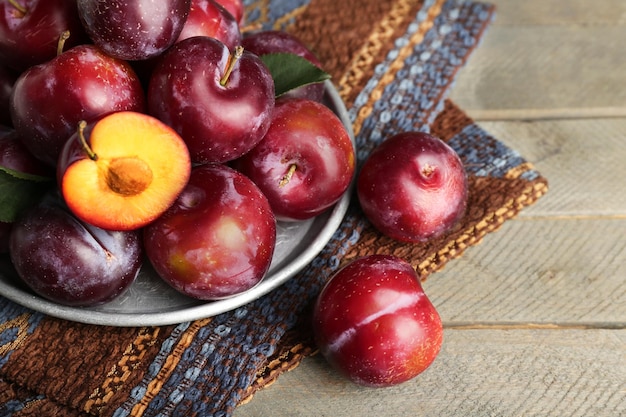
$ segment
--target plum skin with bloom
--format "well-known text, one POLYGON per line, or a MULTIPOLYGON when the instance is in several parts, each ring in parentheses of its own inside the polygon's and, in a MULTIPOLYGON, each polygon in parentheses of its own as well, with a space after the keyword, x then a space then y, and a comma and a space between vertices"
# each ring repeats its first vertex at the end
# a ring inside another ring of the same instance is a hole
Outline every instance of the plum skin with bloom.
POLYGON ((67 207, 57 193, 50 192, 38 204, 26 211, 13 225, 10 237, 9 248, 11 260, 19 277, 36 293, 47 299, 62 305, 75 306, 92 306, 104 304, 118 297, 133 283, 139 273, 143 260, 143 251, 140 232, 134 231, 111 231, 98 228, 75 217, 67 207))

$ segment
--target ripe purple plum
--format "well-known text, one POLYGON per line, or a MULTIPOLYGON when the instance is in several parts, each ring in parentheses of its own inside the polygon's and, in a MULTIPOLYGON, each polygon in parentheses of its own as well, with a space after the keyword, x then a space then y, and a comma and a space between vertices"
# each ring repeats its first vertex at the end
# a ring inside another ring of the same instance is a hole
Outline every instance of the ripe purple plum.
POLYGON ((208 300, 224 298, 244 292, 259 283, 269 269, 276 243, 276 221, 266 198, 254 183, 242 174, 222 164, 205 164, 194 167, 188 184, 176 201, 163 215, 144 229, 144 244, 147 256, 159 275, 174 288, 184 294, 194 298, 208 300))
POLYGON ((267 197, 277 218, 283 221, 295 221, 308 219, 317 216, 337 202, 349 187, 355 172, 355 153, 349 134, 342 122, 327 106, 312 100, 296 98, 279 98, 276 102, 270 127, 262 141, 249 152, 233 162, 232 166, 241 171, 255 182, 267 197))
POLYGON ((169 0, 151 1, 129 0, 77 0, 78 13, 85 29, 92 41, 106 53, 118 59, 131 60, 144 60, 160 55, 176 41, 183 28, 189 12, 191 0, 169 0))
POLYGON ((65 42, 65 47, 69 48, 87 42, 87 37, 79 18, 76 5, 76 0, 15 0, 0 2, 0 62, 14 70, 20 72, 25 70, 29 67, 40 64, 54 58, 57 54, 59 40, 65 32, 69 31, 69 37, 65 42))
POLYGON ((18 276, 36 293, 43 297, 59 304, 73 306, 88 306, 99 305, 110 301, 122 294, 132 283, 138 274, 143 260, 142 254, 141 235, 137 232, 115 232, 101 229, 80 221, 70 212, 56 193, 50 193, 37 205, 28 210, 13 225, 10 238, 10 257, 18 276))
POLYGON ((24 145, 23 141, 15 130, 9 130, 5 132, 0 132, 0 167, 9 169, 21 173, 52 178, 54 177, 54 170, 33 156, 24 145))
POLYGON ((467 178, 462 161, 454 149, 437 137, 421 132, 403 132, 390 137, 381 143, 370 155, 363 165, 357 181, 357 192, 359 201, 365 215, 380 232, 398 241, 413 243, 424 242, 437 237, 451 230, 463 216, 467 207, 468 187, 467 178))
POLYGON ((356 384, 373 387, 386 387, 402 383, 417 376, 430 366, 439 353, 443 339, 443 329, 440 317, 436 309, 425 293, 412 266, 401 258, 388 255, 369 255, 352 261, 334 274, 321 291, 314 306, 313 323, 315 339, 321 353, 333 367, 356 384))
POLYGON ((33 155, 51 166, 56 166, 58 157, 66 141, 76 130, 81 119, 90 122, 109 113, 126 110, 141 112, 145 112, 145 95, 138 77, 127 62, 110 57, 93 45, 79 45, 64 52, 48 62, 30 68, 21 74, 14 86, 11 98, 11 114, 14 126, 26 146, 33 155))
POLYGON ((263 137, 269 128, 271 113, 275 105, 274 82, 268 69, 257 55, 238 48, 231 52, 226 45, 217 39, 208 37, 192 37, 177 43, 163 55, 153 71, 148 90, 148 105, 150 113, 177 131, 188 145, 192 161, 198 163, 218 162, 223 163, 235 159, 252 149, 263 137))

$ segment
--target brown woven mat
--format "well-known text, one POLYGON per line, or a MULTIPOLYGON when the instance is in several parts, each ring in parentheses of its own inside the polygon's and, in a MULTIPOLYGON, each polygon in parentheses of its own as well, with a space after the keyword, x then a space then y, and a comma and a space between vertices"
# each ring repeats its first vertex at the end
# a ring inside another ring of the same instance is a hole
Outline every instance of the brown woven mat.
POLYGON ((455 230, 442 237, 422 245, 399 244, 378 234, 364 219, 356 203, 352 205, 336 234, 313 262, 284 285, 264 297, 234 311, 205 319, 173 326, 129 328, 97 326, 68 322, 34 312, 0 297, 0 416, 209 416, 227 416, 241 403, 250 400, 256 392, 315 352, 307 313, 322 285, 343 263, 369 253, 392 253, 413 262, 423 280, 474 244, 547 192, 547 181, 522 157, 483 130, 446 97, 457 73, 477 45, 494 12, 490 4, 456 0, 337 0, 247 1, 247 14, 251 27, 286 29, 304 39, 325 63, 345 102, 353 122, 360 163, 383 138, 400 131, 412 129, 427 130, 449 142, 461 155, 470 179, 469 206, 465 217, 455 230))

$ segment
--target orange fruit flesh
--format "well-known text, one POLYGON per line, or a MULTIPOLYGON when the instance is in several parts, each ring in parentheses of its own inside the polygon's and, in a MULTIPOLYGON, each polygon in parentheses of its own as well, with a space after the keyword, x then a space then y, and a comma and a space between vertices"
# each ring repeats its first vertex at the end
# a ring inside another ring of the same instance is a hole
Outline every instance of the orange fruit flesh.
POLYGON ((188 150, 184 142, 176 132, 158 120, 148 115, 131 112, 118 112, 105 117, 94 126, 89 139, 91 148, 97 156, 96 161, 88 158, 76 162, 69 167, 63 177, 62 190, 68 206, 78 217, 91 224, 109 230, 130 230, 142 227, 157 218, 171 205, 187 183, 190 174, 191 164, 188 150))

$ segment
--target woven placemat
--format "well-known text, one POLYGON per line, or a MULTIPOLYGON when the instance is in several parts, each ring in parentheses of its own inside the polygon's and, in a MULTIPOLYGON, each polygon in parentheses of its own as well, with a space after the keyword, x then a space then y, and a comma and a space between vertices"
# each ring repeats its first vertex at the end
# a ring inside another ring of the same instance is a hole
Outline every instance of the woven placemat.
POLYGON ((526 160, 475 124, 465 113, 446 97, 457 73, 474 49, 495 13, 490 4, 452 0, 354 0, 270 1, 246 1, 248 22, 253 27, 286 29, 304 39, 325 63, 346 104, 354 126, 360 164, 377 144, 393 133, 405 130, 426 130, 443 138, 459 152, 466 166, 470 183, 469 205, 466 215, 453 232, 423 245, 398 244, 378 234, 363 217, 357 204, 353 203, 336 234, 315 260, 287 283, 255 302, 219 316, 171 326, 128 328, 85 325, 44 316, 0 297, 0 416, 221 416, 229 416, 238 404, 250 400, 255 393, 315 352, 307 313, 324 282, 344 263, 368 253, 393 253, 412 262, 423 280, 534 201, 547 191, 547 181, 526 160))

